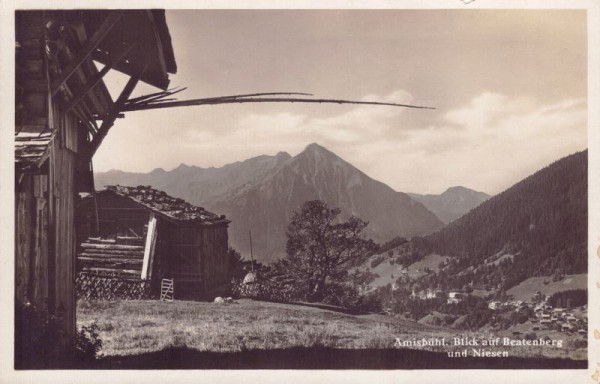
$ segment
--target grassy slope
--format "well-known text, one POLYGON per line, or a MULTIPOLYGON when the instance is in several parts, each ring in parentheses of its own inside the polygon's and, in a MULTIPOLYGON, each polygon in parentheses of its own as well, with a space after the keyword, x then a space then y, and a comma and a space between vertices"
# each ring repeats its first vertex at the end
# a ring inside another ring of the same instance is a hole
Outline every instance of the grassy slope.
POLYGON ((552 282, 552 277, 533 277, 526 280, 508 290, 506 294, 513 295, 515 300, 529 301, 536 291, 539 291, 547 296, 557 292, 574 289, 587 289, 587 274, 579 274, 575 275, 566 275, 562 281, 552 282), (549 284, 544 284, 545 280, 549 284))
POLYGON ((276 348, 324 346, 344 348, 375 348, 392 347, 395 337, 410 338, 425 335, 438 335, 442 337, 450 337, 458 332, 422 325, 407 321, 379 315, 354 316, 317 308, 239 299, 235 304, 221 305, 211 303, 178 301, 172 302, 148 301, 78 302, 78 315, 79 325, 88 325, 95 322, 99 327, 104 346, 102 351, 104 355, 127 355, 159 350, 168 347, 187 347, 203 351, 238 351, 246 349, 271 349, 276 348))
MULTIPOLYGON (((393 350, 395 339, 410 340, 433 337, 438 338, 468 337, 489 338, 495 336, 484 332, 473 333, 420 324, 388 316, 378 315, 355 316, 323 309, 294 305, 254 301, 244 299, 232 304, 224 305, 210 303, 177 301, 173 302, 147 301, 79 302, 77 312, 79 326, 95 323, 99 326, 103 347, 101 352, 104 356, 137 355, 168 349, 184 349, 192 351, 229 352, 241 352, 255 350, 287 350, 295 348, 335 348, 341 350, 393 350)), ((568 347, 557 351, 547 351, 539 347, 510 349, 510 356, 539 357, 548 356, 564 358, 573 357, 581 359, 585 357, 585 350, 575 357, 568 347)), ((440 352, 459 349, 464 347, 430 347, 425 349, 440 352)))
MULTIPOLYGON (((375 279, 371 285, 373 287, 378 287, 387 285, 388 283, 393 284, 396 279, 401 276, 402 266, 397 264, 390 264, 389 260, 385 260, 374 268, 370 268, 370 262, 379 255, 375 255, 368 260, 365 264, 369 268, 371 272, 375 273, 380 276, 375 279)), ((446 256, 442 256, 435 254, 429 254, 422 259, 410 265, 407 269, 408 278, 415 279, 424 275, 427 274, 421 270, 424 268, 430 268, 432 272, 437 272, 441 263, 449 258, 446 256), (420 268, 420 272, 416 270, 420 268)))

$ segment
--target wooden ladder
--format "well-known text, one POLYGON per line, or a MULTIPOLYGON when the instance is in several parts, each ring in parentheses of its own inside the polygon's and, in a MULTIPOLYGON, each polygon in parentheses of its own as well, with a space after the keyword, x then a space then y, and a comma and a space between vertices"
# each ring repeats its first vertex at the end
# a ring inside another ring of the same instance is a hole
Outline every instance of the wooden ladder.
POLYGON ((161 286, 161 293, 160 300, 163 301, 173 301, 174 299, 174 279, 162 279, 161 286))

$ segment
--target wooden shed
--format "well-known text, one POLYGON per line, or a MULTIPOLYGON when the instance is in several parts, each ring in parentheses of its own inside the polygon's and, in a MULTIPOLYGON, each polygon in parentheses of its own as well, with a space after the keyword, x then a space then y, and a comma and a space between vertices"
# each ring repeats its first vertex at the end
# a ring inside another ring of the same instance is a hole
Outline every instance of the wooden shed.
MULTIPOLYGON (((116 292, 101 292, 97 289, 112 289, 108 286, 124 287, 124 283, 146 282, 155 295, 162 279, 173 280, 175 285, 175 298, 206 298, 226 289, 231 279, 228 257, 228 221, 223 215, 219 216, 148 186, 127 187, 123 186, 110 186, 83 201, 80 210, 79 236, 82 240, 78 256, 81 283, 86 282, 87 293, 100 296, 119 297, 116 292), (98 283, 105 286, 97 288, 98 283), (106 278, 113 278, 107 283, 106 278)), ((134 287, 122 292, 135 298, 147 293, 134 287)))
POLYGON ((33 305, 61 317, 64 325, 63 332, 67 337, 75 335, 75 268, 77 243, 75 226, 76 202, 79 192, 93 192, 92 157, 117 118, 123 117, 122 109, 140 80, 164 90, 169 85, 168 73, 176 73, 176 67, 164 11, 154 10, 51 10, 15 11, 15 14, 15 160, 15 300, 20 303, 33 305), (127 75, 129 79, 117 99, 113 100, 102 79, 112 68, 127 75))

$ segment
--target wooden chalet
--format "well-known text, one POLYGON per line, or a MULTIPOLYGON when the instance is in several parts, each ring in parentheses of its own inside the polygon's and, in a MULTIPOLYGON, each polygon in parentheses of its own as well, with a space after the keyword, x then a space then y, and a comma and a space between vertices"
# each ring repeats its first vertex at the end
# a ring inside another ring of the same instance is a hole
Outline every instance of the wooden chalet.
POLYGON ((155 189, 145 186, 132 187, 109 186, 104 190, 99 192, 83 201, 79 210, 80 219, 78 227, 79 237, 83 239, 78 256, 78 268, 80 272, 78 288, 85 294, 105 299, 115 297, 140 299, 147 295, 136 282, 150 282, 145 287, 156 297, 162 278, 173 280, 175 287, 174 298, 205 298, 226 288, 231 279, 228 258, 228 221, 223 215, 219 216, 155 189), (132 286, 136 288, 128 288, 119 293, 114 291, 119 287, 132 286), (111 278, 117 281, 107 282, 105 278, 111 278))
POLYGON ((93 191, 92 157, 117 118, 123 117, 122 110, 140 80, 165 91, 169 83, 169 73, 176 73, 176 64, 163 10, 82 10, 48 11, 37 10, 15 12, 16 61, 15 118, 15 300, 34 305, 64 318, 64 333, 71 337, 75 331, 75 267, 77 246, 75 224, 77 193, 93 191), (111 69, 129 75, 129 80, 116 100, 112 98, 102 79, 111 69))
MULTIPOLYGON (((187 106, 274 102, 349 104, 374 105, 426 109, 430 107, 384 102, 315 98, 306 93, 270 92, 231 95, 179 101, 170 97, 184 89, 168 90, 169 74, 175 74, 177 69, 164 10, 31 10, 15 12, 15 232, 15 298, 18 302, 44 308, 64 319, 64 335, 73 336, 75 332, 75 272, 77 245, 75 225, 76 202, 80 192, 94 193, 92 158, 113 125, 128 112, 187 106), (102 79, 112 69, 127 75, 129 79, 114 101, 102 79), (136 97, 130 97, 140 81, 155 87, 161 91, 136 97)), ((197 257, 197 265, 204 274, 203 289, 208 290, 223 279, 225 271, 215 270, 212 278, 209 272, 211 260, 199 257, 197 247, 209 247, 203 236, 211 236, 209 230, 197 231, 197 224, 169 216, 159 209, 152 210, 156 219, 164 219, 164 230, 173 250, 165 262, 172 262, 174 266, 160 270, 174 276, 178 274, 174 256, 197 257)), ((153 268, 144 267, 144 260, 151 264, 144 254, 140 275, 152 276, 153 268)), ((226 232, 214 230, 215 236, 226 238, 226 232)), ((222 239, 214 242, 220 247, 227 242, 222 239)))

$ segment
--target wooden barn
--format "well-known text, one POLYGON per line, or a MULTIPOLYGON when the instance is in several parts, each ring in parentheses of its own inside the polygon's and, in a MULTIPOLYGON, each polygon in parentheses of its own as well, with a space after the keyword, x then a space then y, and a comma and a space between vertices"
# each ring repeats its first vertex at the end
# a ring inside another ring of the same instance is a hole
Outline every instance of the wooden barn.
POLYGON ((78 286, 80 293, 102 298, 118 297, 139 299, 148 293, 140 289, 151 289, 156 296, 162 279, 174 280, 174 298, 209 298, 227 288, 231 278, 228 257, 228 228, 229 220, 160 191, 146 186, 129 187, 121 186, 108 186, 105 190, 99 192, 83 201, 79 210, 78 236, 82 241, 78 256, 78 267, 80 271, 78 286))
POLYGON ((77 245, 75 223, 78 192, 93 192, 92 157, 117 118, 123 117, 122 110, 140 80, 165 91, 169 83, 169 74, 177 71, 164 11, 152 10, 84 10, 48 11, 15 11, 16 64, 15 81, 15 302, 38 307, 63 318, 65 336, 73 336, 75 332, 75 269, 77 245), (114 101, 102 78, 112 69, 129 76, 128 82, 114 101))

